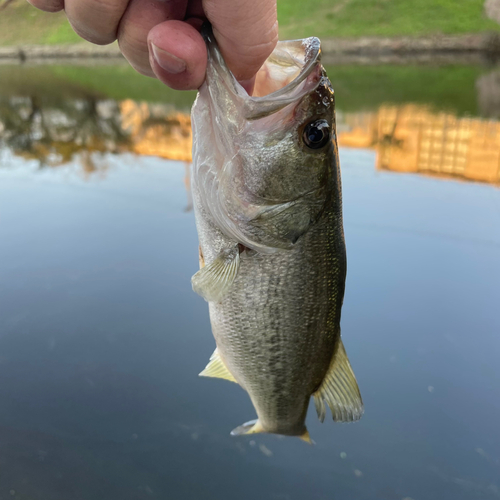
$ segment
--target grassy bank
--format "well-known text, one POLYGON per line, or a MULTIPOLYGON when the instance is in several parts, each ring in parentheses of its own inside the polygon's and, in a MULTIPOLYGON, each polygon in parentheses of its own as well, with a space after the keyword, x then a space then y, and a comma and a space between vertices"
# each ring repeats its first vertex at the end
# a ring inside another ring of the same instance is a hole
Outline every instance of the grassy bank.
POLYGON ((330 37, 355 37, 371 35, 386 36, 479 33, 487 31, 499 31, 499 25, 485 17, 482 0, 323 0, 283 0, 278 2, 281 38, 309 36, 330 37))
MULTIPOLYGON (((297 38, 314 35, 321 37, 356 37, 370 35, 384 36, 477 33, 500 30, 500 25, 486 18, 483 9, 483 0, 282 0, 278 0, 278 9, 281 38, 297 38)), ((16 0, 0 13, 0 45, 33 44, 53 44, 74 43, 79 41, 66 20, 63 13, 49 14, 38 11, 22 0, 16 0)))
POLYGON ((55 44, 78 43, 82 40, 76 35, 67 21, 63 13, 49 14, 38 10, 31 6, 25 0, 16 0, 0 12, 0 46, 4 46, 22 44, 55 44))

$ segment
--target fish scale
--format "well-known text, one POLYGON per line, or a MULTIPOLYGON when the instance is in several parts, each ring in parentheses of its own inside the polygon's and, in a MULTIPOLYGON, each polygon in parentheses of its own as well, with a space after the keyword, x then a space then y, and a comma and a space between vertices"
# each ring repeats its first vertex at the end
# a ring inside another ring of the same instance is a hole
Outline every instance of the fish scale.
MULTIPOLYGON (((339 320, 342 296, 336 291, 344 278, 345 259, 332 258, 331 240, 328 221, 333 216, 326 212, 323 219, 306 236, 291 254, 276 254, 259 259, 243 259, 238 275, 229 293, 220 303, 210 303, 210 314, 213 334, 219 351, 229 370, 240 384, 248 391, 258 414, 267 425, 268 432, 303 434, 303 420, 311 395, 322 382, 330 363, 335 343, 340 335, 339 320), (280 285, 272 284, 276 276, 280 277, 280 285), (311 257, 315 263, 313 267, 310 263, 311 257)), ((215 235, 207 231, 200 244, 212 241, 215 235)))

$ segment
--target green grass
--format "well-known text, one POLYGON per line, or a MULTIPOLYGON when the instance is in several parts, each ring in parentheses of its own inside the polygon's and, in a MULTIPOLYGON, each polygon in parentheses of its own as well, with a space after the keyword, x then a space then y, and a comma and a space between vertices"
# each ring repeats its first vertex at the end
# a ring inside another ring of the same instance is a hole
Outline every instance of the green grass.
POLYGON ((6 46, 20 44, 47 44, 70 43, 80 43, 81 39, 74 33, 63 13, 50 14, 40 11, 29 5, 26 1, 16 0, 5 9, 0 12, 0 46, 6 46))
POLYGON ((354 37, 370 35, 392 36, 401 35, 420 35, 468 33, 476 33, 500 29, 499 24, 487 19, 483 11, 483 0, 278 0, 278 15, 280 23, 280 38, 287 38, 311 36, 326 37, 354 37))
POLYGON ((48 31, 44 38, 44 43, 53 45, 60 44, 69 44, 80 43, 83 41, 76 34, 67 20, 63 17, 61 21, 54 30, 48 31))
MULTIPOLYGON (((329 37, 354 37, 368 35, 394 36, 399 35, 428 35, 440 33, 448 34, 499 31, 500 27, 497 23, 487 19, 483 11, 484 0, 278 0, 278 14, 280 25, 280 35, 282 39, 310 36, 329 37)), ((27 44, 51 44, 74 43, 80 41, 69 25, 63 13, 51 14, 38 11, 23 0, 16 0, 0 13, 0 45, 27 44)))

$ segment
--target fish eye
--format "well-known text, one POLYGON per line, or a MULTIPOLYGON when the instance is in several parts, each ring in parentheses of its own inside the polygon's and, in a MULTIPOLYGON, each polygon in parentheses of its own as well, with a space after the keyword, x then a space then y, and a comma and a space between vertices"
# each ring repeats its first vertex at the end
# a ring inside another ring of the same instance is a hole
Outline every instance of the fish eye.
POLYGON ((306 125, 303 130, 303 140, 307 147, 311 149, 319 149, 326 145, 330 140, 330 134, 329 125, 327 121, 323 119, 319 119, 311 122, 306 125))

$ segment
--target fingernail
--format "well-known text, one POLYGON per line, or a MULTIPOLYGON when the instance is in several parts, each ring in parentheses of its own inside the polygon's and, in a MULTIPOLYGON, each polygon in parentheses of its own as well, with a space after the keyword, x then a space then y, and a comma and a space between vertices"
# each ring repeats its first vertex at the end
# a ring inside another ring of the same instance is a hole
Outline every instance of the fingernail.
POLYGON ((181 73, 186 70, 186 65, 185 61, 170 53, 162 49, 151 43, 152 50, 154 58, 158 65, 166 71, 172 74, 177 74, 181 73))

